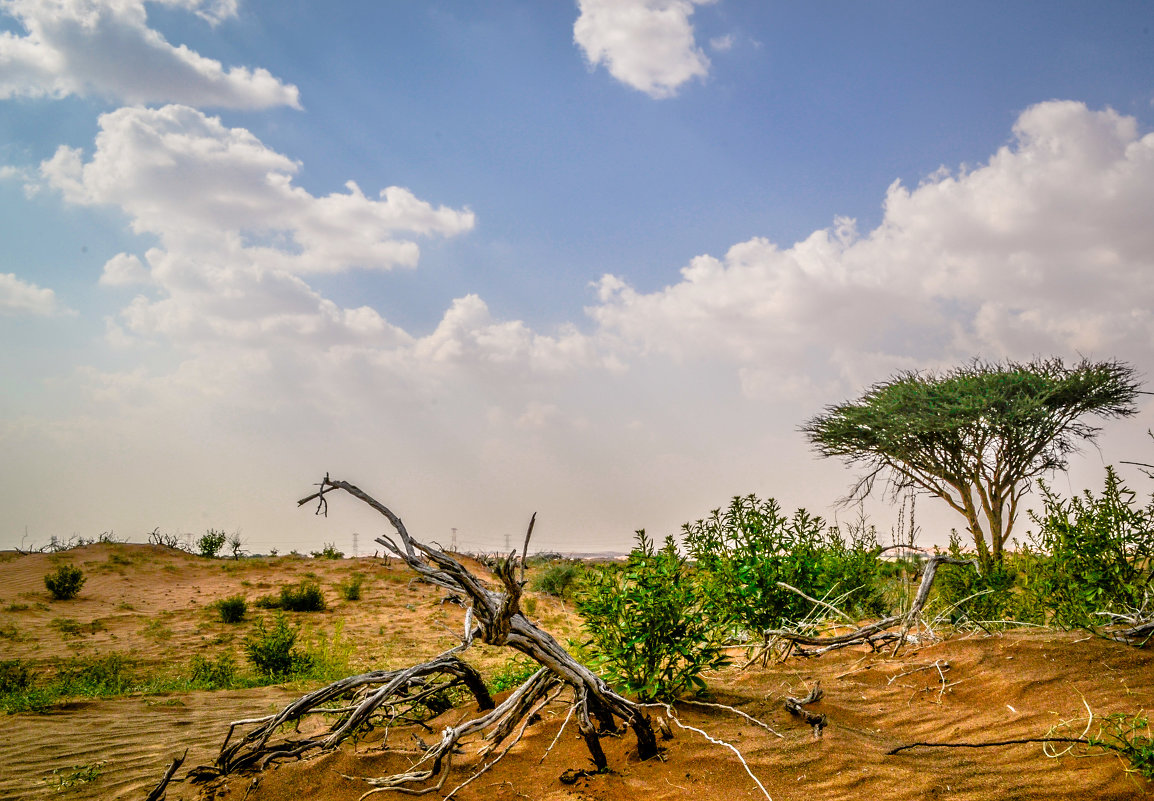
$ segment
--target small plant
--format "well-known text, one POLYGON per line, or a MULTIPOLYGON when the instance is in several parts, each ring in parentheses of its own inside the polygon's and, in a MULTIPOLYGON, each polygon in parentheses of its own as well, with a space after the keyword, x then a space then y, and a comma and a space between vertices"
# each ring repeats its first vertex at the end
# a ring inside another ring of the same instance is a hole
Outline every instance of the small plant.
POLYGON ((81 569, 70 565, 60 565, 56 570, 44 576, 45 585, 54 600, 71 600, 77 596, 86 580, 81 569))
POLYGON ((247 603, 243 596, 238 594, 222 599, 215 604, 216 609, 221 621, 227 624, 233 624, 242 622, 247 614, 247 603))
POLYGON ((197 549, 200 555, 207 558, 215 558, 225 544, 227 538, 224 530, 218 531, 214 529, 209 529, 206 533, 197 540, 197 549))
POLYGON ((98 620, 94 620, 87 623, 82 623, 72 618, 55 618, 50 621, 50 625, 55 628, 65 637, 78 637, 86 635, 91 635, 101 631, 105 630, 105 626, 98 620))
POLYGON ((8 695, 25 691, 34 684, 34 674, 27 664, 20 660, 0 660, 0 695, 8 695))
POLYGON ((141 631, 143 636, 162 642, 166 641, 172 638, 174 632, 171 628, 167 626, 163 619, 147 619, 141 631))
POLYGON ((496 694, 519 687, 541 667, 537 662, 518 656, 509 658, 492 676, 486 684, 491 694, 496 694))
POLYGON ((269 678, 278 679, 287 678, 306 671, 312 667, 312 659, 295 648, 300 629, 289 624, 283 614, 277 613, 271 628, 267 627, 264 619, 258 619, 244 642, 244 648, 247 656, 259 673, 269 678))
POLYGON ((286 611, 301 612, 309 612, 324 611, 327 607, 321 588, 315 581, 303 580, 296 585, 281 587, 278 607, 286 611))
POLYGON ((227 536, 227 544, 233 559, 239 559, 243 554, 243 540, 239 530, 227 536))
POLYGON ((320 558, 336 560, 344 558, 344 553, 340 551, 336 548, 334 543, 326 543, 321 551, 314 551, 310 553, 313 558, 320 558))
POLYGON ((572 562, 564 562, 549 564, 544 572, 533 581, 531 585, 532 590, 545 593, 560 598, 564 598, 581 575, 581 571, 578 565, 572 562))
POLYGON ((623 569, 604 567, 589 572, 577 606, 590 635, 589 646, 611 682, 644 700, 670 700, 690 690, 698 692, 705 690, 702 671, 722 667, 728 660, 705 614, 704 601, 671 537, 667 537, 664 548, 656 551, 644 531, 638 531, 638 542, 623 569))
POLYGON ((61 664, 54 682, 58 695, 95 697, 124 694, 132 688, 131 661, 122 654, 115 652, 96 657, 70 659, 61 664))
POLYGON ((44 779, 57 793, 77 786, 94 782, 100 777, 105 761, 100 761, 90 764, 54 769, 50 777, 44 779))
POLYGON ((343 599, 347 601, 358 601, 362 599, 362 589, 365 579, 364 575, 359 573, 353 573, 347 580, 342 582, 337 586, 343 599))
POLYGON ((236 679, 237 667, 235 659, 231 653, 223 652, 215 660, 209 659, 200 654, 193 655, 190 664, 190 678, 192 683, 198 687, 209 690, 229 688, 233 685, 236 679))

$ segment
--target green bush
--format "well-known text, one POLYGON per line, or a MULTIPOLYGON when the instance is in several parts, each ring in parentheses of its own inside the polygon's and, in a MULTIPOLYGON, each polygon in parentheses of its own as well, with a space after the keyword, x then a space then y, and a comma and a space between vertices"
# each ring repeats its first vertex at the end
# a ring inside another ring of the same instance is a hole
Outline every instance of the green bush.
POLYGON ((885 610, 875 532, 864 525, 851 528, 848 543, 837 527, 827 528, 824 520, 800 509, 788 518, 772 497, 763 501, 752 495, 735 497, 725 510, 715 509, 708 518, 683 525, 684 543, 696 562, 709 616, 715 624, 738 636, 761 637, 765 631, 801 621, 811 614, 814 605, 794 592, 778 586, 779 581, 816 598, 846 596, 845 609, 865 615, 879 615, 885 610))
POLYGON ((338 585, 338 589, 343 599, 347 601, 358 601, 362 599, 362 590, 365 579, 364 575, 359 573, 354 573, 338 585))
POLYGON ((210 528, 206 533, 197 540, 197 549, 200 555, 207 558, 215 558, 225 544, 228 537, 223 530, 219 531, 210 528))
POLYGON ((296 585, 281 587, 279 601, 279 608, 287 611, 306 612, 325 611, 326 603, 320 586, 315 581, 303 580, 296 585))
POLYGON ((224 689, 233 686, 236 679, 237 667, 235 659, 231 653, 223 652, 215 660, 209 659, 200 654, 193 655, 190 665, 190 678, 192 683, 198 687, 205 689, 224 689))
POLYGON ((549 564, 541 575, 535 578, 531 585, 533 591, 545 593, 563 599, 581 576, 581 567, 577 564, 569 561, 549 564))
POLYGON ((238 594, 222 599, 215 604, 218 614, 222 622, 229 624, 234 624, 243 621, 247 613, 247 604, 243 595, 238 594))
POLYGON ((318 558, 331 559, 335 560, 344 558, 344 553, 340 551, 336 548, 334 543, 326 543, 321 551, 314 551, 310 553, 313 558, 318 558))
POLYGON ((638 532, 638 542, 624 567, 604 566, 588 571, 577 605, 591 639, 588 643, 595 658, 611 682, 642 699, 670 700, 688 691, 704 691, 703 671, 723 666, 727 660, 704 613, 704 602, 671 536, 658 552, 642 530, 638 532))
POLYGON ((101 656, 86 658, 75 658, 61 662, 54 682, 58 694, 64 696, 78 696, 95 697, 124 694, 130 690, 133 684, 131 672, 132 662, 122 653, 110 653, 101 656))
POLYGON ((312 666, 312 659, 295 648, 300 627, 291 626, 282 614, 277 613, 271 628, 267 627, 264 619, 258 619, 244 641, 244 647, 246 654, 258 672, 264 676, 276 679, 287 678, 309 670, 312 666))
POLYGON ((496 694, 520 687, 523 683, 540 669, 541 665, 534 661, 520 656, 510 657, 485 683, 491 694, 496 694))
POLYGON ((60 565, 56 570, 44 576, 44 584, 54 600, 69 600, 76 597, 86 580, 81 569, 70 565, 60 565))
POLYGON ((27 664, 20 660, 0 660, 0 695, 7 695, 25 691, 34 684, 34 674, 27 664))
POLYGON ((1062 500, 1046 487, 1042 486, 1043 513, 1030 515, 1041 529, 1032 539, 1038 551, 1036 567, 1025 590, 1049 615, 1052 622, 1064 628, 1082 627, 1093 630, 1110 621, 1107 613, 1127 614, 1141 609, 1154 587, 1154 499, 1145 508, 1135 505, 1136 494, 1123 484, 1111 466, 1107 471, 1103 493, 1098 497, 1088 491, 1067 501, 1062 500))

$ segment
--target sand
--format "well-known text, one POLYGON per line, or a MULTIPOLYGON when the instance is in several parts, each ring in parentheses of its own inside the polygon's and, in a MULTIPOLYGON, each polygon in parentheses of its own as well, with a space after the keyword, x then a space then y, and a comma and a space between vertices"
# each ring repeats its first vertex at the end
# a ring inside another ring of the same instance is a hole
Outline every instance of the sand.
MULTIPOLYGON (((767 723, 780 737, 722 710, 679 705, 678 719, 736 747, 772 799, 1118 799, 1147 798, 1152 788, 1115 755, 1079 751, 1049 757, 1039 743, 980 749, 919 749, 887 757, 895 746, 918 741, 974 742, 1041 737, 1068 720, 1062 734, 1081 733, 1088 705, 1096 715, 1133 714, 1154 707, 1154 653, 1078 634, 1033 629, 978 636, 967 634, 906 648, 896 657, 852 649, 767 667, 730 668, 708 678, 713 701, 733 706, 767 723), (782 707, 786 695, 802 696, 820 679, 826 697, 812 708, 829 717, 821 739, 782 707)), ((207 560, 154 546, 103 544, 52 555, 0 555, 0 657, 48 666, 61 657, 122 652, 147 670, 180 672, 193 653, 237 652, 247 624, 231 627, 216 620, 209 604, 239 591, 251 600, 312 573, 325 589, 330 611, 292 616, 316 634, 336 629, 355 643, 352 668, 397 667, 431 656, 452 644, 462 615, 436 588, 414 583, 400 566, 369 559, 326 560, 288 557, 243 561, 207 560), (77 600, 51 603, 42 578, 59 563, 78 564, 90 577, 77 600), (369 576, 363 601, 341 601, 334 585, 355 570, 369 576), (52 620, 71 619, 95 632, 67 635, 52 620)), ((74 701, 45 712, 0 716, 0 798, 144 798, 174 757, 189 749, 185 768, 211 762, 231 720, 267 713, 308 689, 301 685, 74 701), (87 767, 96 778, 62 787, 63 781, 87 767)), ((563 703, 548 707, 506 758, 455 796, 462 799, 683 799, 727 801, 766 798, 733 751, 677 726, 660 759, 639 763, 631 736, 604 739, 611 772, 562 784, 562 773, 592 766, 571 721, 554 744, 567 710, 563 703)), ((382 775, 405 769, 418 754, 413 731, 395 728, 386 747, 373 736, 329 754, 278 766, 255 776, 233 776, 207 787, 174 781, 168 799, 358 799, 369 787, 352 776, 382 775)), ((562 641, 580 634, 572 611, 552 598, 529 595, 534 615, 562 641)), ((465 653, 488 676, 510 657, 503 649, 481 648, 465 653)), ((465 780, 478 763, 475 745, 455 760, 445 791, 465 780)), ((470 714, 457 708, 431 724, 435 731, 470 714)))

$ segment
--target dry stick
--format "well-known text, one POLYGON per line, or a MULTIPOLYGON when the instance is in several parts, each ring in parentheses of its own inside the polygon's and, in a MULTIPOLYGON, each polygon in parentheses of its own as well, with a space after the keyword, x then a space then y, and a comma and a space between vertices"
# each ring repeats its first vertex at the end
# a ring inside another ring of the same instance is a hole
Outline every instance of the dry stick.
POLYGON ((179 767, 183 764, 188 752, 187 747, 182 756, 173 760, 160 782, 147 796, 146 801, 163 801, 166 793, 166 789, 179 767))
POLYGON ((695 701, 691 700, 682 700, 680 703, 697 706, 727 710, 739 716, 768 731, 778 737, 784 739, 784 735, 780 734, 765 723, 751 716, 746 713, 731 706, 721 704, 695 701))
POLYGON ((857 628, 857 623, 844 613, 831 604, 812 597, 800 590, 784 582, 778 581, 777 586, 797 594, 806 600, 814 604, 830 610, 845 620, 852 626, 857 628))
POLYGON ((703 730, 682 723, 676 716, 671 706, 667 704, 647 704, 644 706, 659 706, 664 707, 670 720, 680 728, 698 733, 710 742, 730 749, 737 757, 750 777, 765 796, 768 801, 772 801, 770 794, 753 772, 739 750, 730 743, 713 737, 703 730))
POLYGON ((574 706, 570 705, 566 716, 557 734, 538 762, 538 764, 542 764, 562 735, 574 711, 574 706))
POLYGON ((1022 744, 1045 743, 1074 743, 1089 744, 1087 740, 1075 738, 1051 737, 1044 737, 1040 738, 1028 738, 993 742, 971 743, 950 743, 918 742, 905 745, 887 751, 885 755, 895 755, 903 751, 921 747, 932 748, 974 748, 997 747, 1022 744))
POLYGON ((536 520, 536 512, 534 512, 529 523, 522 550, 520 579, 522 586, 525 582, 525 575, 527 554, 527 550, 536 520))

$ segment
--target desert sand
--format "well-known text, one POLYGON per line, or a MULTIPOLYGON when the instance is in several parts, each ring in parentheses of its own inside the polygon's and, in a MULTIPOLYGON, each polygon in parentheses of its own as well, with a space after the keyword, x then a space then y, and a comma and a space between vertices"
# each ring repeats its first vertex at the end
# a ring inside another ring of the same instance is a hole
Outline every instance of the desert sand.
MULTIPOLYGON (((944 638, 907 645, 896 657, 857 648, 765 667, 736 665, 708 678, 712 702, 729 705, 767 723, 774 734, 722 709, 678 704, 677 719, 735 747, 774 801, 809 799, 1128 799, 1149 797, 1152 789, 1116 755, 1081 748, 1054 756, 1037 743, 978 749, 917 749, 887 757, 895 746, 921 741, 976 742, 1080 734, 1090 707, 1096 716, 1137 713, 1154 707, 1154 653, 1072 632, 1019 629, 991 634, 939 632, 944 638), (819 680, 826 696, 812 707, 830 722, 820 738, 783 708, 785 696, 802 696, 819 680)), ((370 558, 331 560, 292 556, 238 560, 210 560, 155 546, 101 543, 56 554, 0 554, 0 659, 22 659, 47 671, 61 658, 123 652, 141 673, 179 675, 195 652, 209 657, 231 649, 243 664, 240 642, 251 623, 221 624, 209 605, 239 592, 251 601, 310 574, 325 589, 328 612, 292 614, 310 637, 331 636, 338 628, 350 646, 350 670, 399 667, 433 656, 456 642, 464 614, 433 587, 415 582, 401 565, 370 558), (80 566, 89 578, 76 600, 52 602, 42 577, 61 562, 80 566), (362 601, 342 601, 334 586, 356 570, 368 577, 362 601)), ((0 798, 144 798, 174 758, 188 749, 186 769, 212 762, 231 721, 272 711, 314 685, 294 683, 245 690, 145 693, 110 699, 74 699, 44 712, 0 716, 0 798), (77 772, 92 780, 65 784, 77 772)), ((604 738, 611 771, 562 784, 563 772, 592 767, 572 722, 561 732, 567 709, 563 697, 547 708, 504 759, 454 797, 462 799, 687 799, 717 801, 766 798, 733 750, 675 725, 660 760, 638 763, 632 737, 604 738)), ((416 735, 432 741, 440 728, 470 715, 464 708, 447 711, 428 731, 393 728, 385 745, 377 732, 330 753, 201 786, 178 780, 168 786, 168 799, 359 799, 369 787, 354 777, 397 773, 419 756, 416 735)), ((528 593, 527 612, 562 642, 582 636, 573 609, 550 597, 528 593)), ((481 645, 464 653, 487 676, 508 666, 510 652, 481 645)), ((466 779, 478 764, 475 745, 455 759, 445 792, 466 779)))

